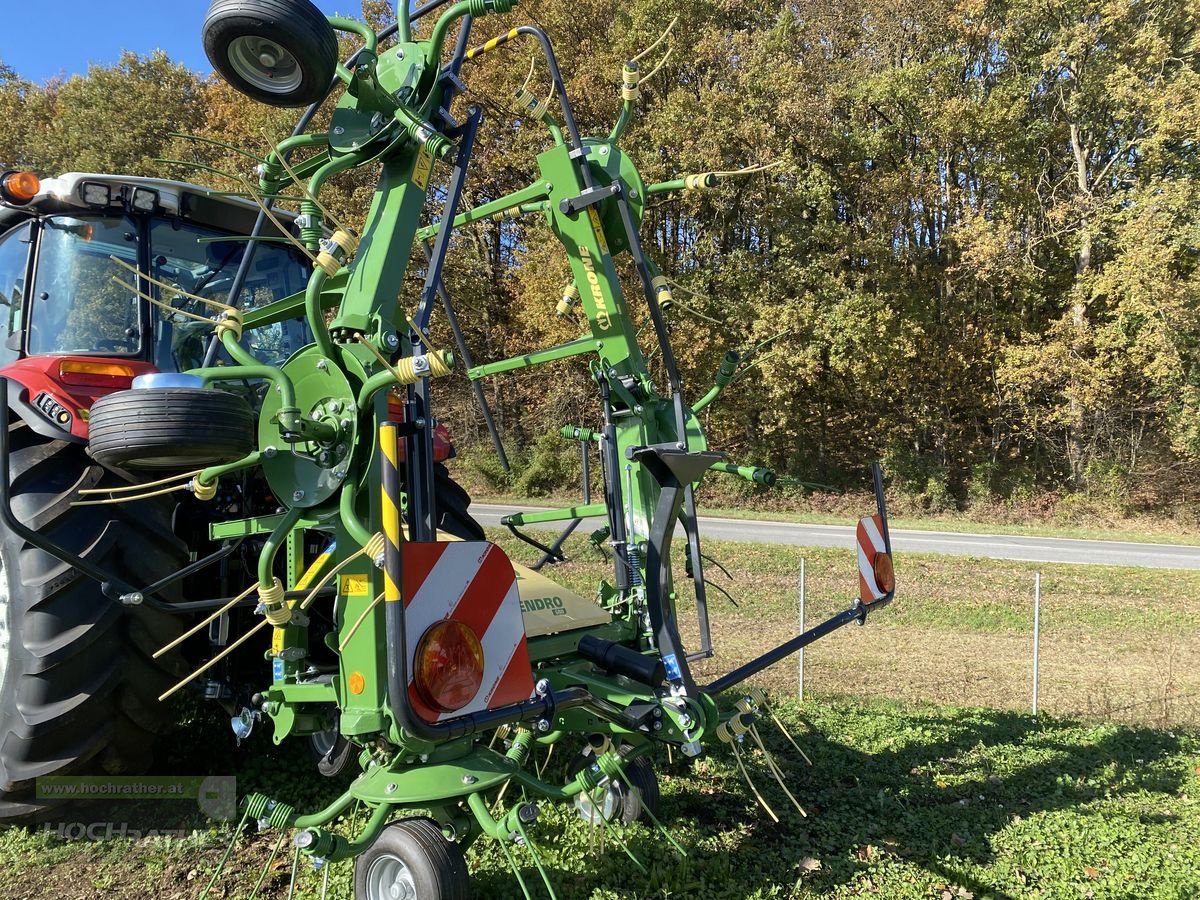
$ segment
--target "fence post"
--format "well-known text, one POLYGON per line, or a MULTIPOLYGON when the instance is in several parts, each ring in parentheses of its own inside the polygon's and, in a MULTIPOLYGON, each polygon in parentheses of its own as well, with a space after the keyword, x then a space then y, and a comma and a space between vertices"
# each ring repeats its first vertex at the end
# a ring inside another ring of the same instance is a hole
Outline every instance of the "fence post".
MULTIPOLYGON (((805 560, 802 556, 800 563, 799 590, 799 633, 803 633, 805 629, 805 597, 806 593, 805 576, 805 560)), ((798 699, 803 702, 804 694, 804 666, 805 648, 801 647, 798 653, 798 699)))
POLYGON ((1033 633, 1033 661, 1032 684, 1032 715, 1036 718, 1038 711, 1039 665, 1040 619, 1041 572, 1035 572, 1035 587, 1033 633))

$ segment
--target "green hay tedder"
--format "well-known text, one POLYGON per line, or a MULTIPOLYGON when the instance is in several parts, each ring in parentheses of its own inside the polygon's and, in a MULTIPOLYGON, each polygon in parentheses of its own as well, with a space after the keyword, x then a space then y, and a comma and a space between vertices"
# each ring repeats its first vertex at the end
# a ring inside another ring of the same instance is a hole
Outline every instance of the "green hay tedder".
MULTIPOLYGON (((4 677, 4 706, 20 706, 37 667, 29 616, 16 597, 36 579, 27 561, 93 587, 93 615, 120 619, 121 658, 152 666, 159 700, 189 686, 229 705, 239 739, 266 728, 277 743, 295 735, 312 738, 326 774, 356 767, 348 791, 326 810, 302 812, 282 798, 244 797, 241 821, 292 832, 295 851, 319 863, 354 857, 356 898, 461 898, 470 892, 463 850, 480 836, 529 848, 540 801, 566 801, 605 829, 655 811, 654 751, 664 745, 689 758, 718 747, 761 746, 754 722, 771 715, 762 691, 744 685, 755 673, 891 600, 894 587, 880 473, 876 467, 877 509, 858 524, 858 594, 843 612, 706 685, 693 677, 693 662, 713 655, 694 489, 711 470, 772 484, 771 471, 737 466, 709 447, 698 415, 730 383, 740 361, 730 352, 704 396, 685 397, 663 315, 673 287, 644 251, 638 230, 648 198, 663 192, 710 189, 739 173, 702 173, 647 185, 619 144, 639 100, 639 59, 624 67, 621 116, 608 134, 586 138, 579 131, 550 40, 540 28, 523 24, 480 44, 472 36, 490 14, 510 12, 515 0, 433 0, 413 12, 401 1, 396 25, 378 35, 358 21, 325 17, 307 0, 213 0, 204 27, 204 46, 216 70, 243 95, 275 106, 309 107, 293 134, 268 152, 239 199, 169 182, 108 185, 77 178, 66 190, 91 195, 100 210, 41 213, 16 172, 6 201, 30 219, 47 249, 64 228, 79 227, 138 321, 103 340, 39 351, 40 309, 33 298, 20 359, 3 372, 11 426, 0 449, 7 635, 23 651, 4 677), (591 602, 510 561, 469 518, 466 495, 447 478, 435 416, 436 380, 463 368, 472 382, 568 359, 587 365, 597 420, 563 428, 603 469, 603 496, 563 510, 511 516, 505 524, 553 561, 580 518, 603 515, 614 570, 591 602), (502 215, 543 217, 569 260, 572 277, 559 308, 582 326, 578 339, 510 359, 474 364, 441 276, 456 227, 502 215), (460 101, 474 59, 519 43, 533 45, 554 81, 549 101, 519 91, 518 102, 547 135, 533 184, 473 209, 460 208, 483 111, 460 101), (30 513, 28 448, 70 447, 55 498, 92 529, 86 536, 30 513), (339 222, 321 202, 322 186, 339 174, 365 165, 382 168, 361 234, 339 222), (89 374, 96 389, 82 402, 56 401, 53 385, 37 394, 14 367, 33 360, 65 378, 89 374), (545 781, 529 763, 535 749, 560 743, 585 750, 566 784, 545 781), (154 249, 153 218, 184 222, 196 261, 191 269, 154 249), (643 304, 666 383, 653 382, 629 304, 643 304), (196 226, 205 205, 258 217, 240 244, 233 224, 196 226), (415 247, 425 253, 424 286, 414 299, 401 291, 415 247), (317 108, 342 85, 326 132, 307 130, 317 108), (566 526, 559 540, 545 545, 519 529, 551 522, 566 526), (700 646, 689 650, 680 637, 680 610, 696 615, 700 646), (333 824, 356 803, 371 811, 355 834, 333 824), (364 46, 344 63, 337 59, 337 31, 358 35, 364 46), (623 293, 616 264, 626 255, 640 287, 636 299, 623 293), (441 315, 457 346, 435 347, 428 328, 441 315), (288 192, 302 197, 298 216, 274 211, 272 200, 288 192), (127 390, 102 381, 116 359, 130 369, 127 390), (129 517, 162 532, 127 546, 129 517), (102 213, 145 236, 132 239, 88 219, 102 213), (434 217, 426 216, 431 182, 444 185, 434 217), (187 336, 147 338, 169 320, 187 336), (285 288, 300 259, 307 282, 285 288), (46 425, 61 410, 76 430, 46 425), (414 19, 434 22, 415 39, 414 19)), ((0 744, 9 817, 29 812, 29 778, 88 767, 31 728, 25 745, 0 744)), ((137 721, 147 703, 127 686, 125 700, 108 706, 137 721)), ((31 284, 52 283, 31 260, 31 284)))

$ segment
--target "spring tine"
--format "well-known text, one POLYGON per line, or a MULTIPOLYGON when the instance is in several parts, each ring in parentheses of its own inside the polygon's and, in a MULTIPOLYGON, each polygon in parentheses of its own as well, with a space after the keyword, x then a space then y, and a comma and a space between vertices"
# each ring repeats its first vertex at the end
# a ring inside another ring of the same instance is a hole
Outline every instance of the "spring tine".
POLYGON ((505 857, 509 864, 511 869, 519 884, 526 900, 533 900, 524 879, 517 866, 515 859, 508 847, 508 841, 502 837, 498 842, 505 857))
POLYGON ((771 719, 809 766, 813 765, 812 761, 798 744, 777 716, 773 711, 768 710, 771 719))
POLYGON ((517 819, 515 823, 519 834, 520 834, 527 849, 530 853, 534 861, 536 867, 549 893, 551 900, 558 900, 557 896, 550 881, 539 851, 530 838, 523 824, 517 819))
POLYGON ((286 831, 281 831, 279 838, 267 860, 251 893, 248 900, 255 900, 259 890, 263 884, 273 863, 282 847, 286 835, 286 831))
POLYGON ((554 750, 555 744, 550 744, 545 758, 542 764, 537 769, 536 774, 539 779, 541 779, 550 762, 554 750))
MULTIPOLYGON (((674 838, 658 818, 648 806, 643 804, 642 811, 663 834, 669 842, 680 855, 681 857, 686 858, 687 854, 685 850, 674 838)), ((632 784, 622 765, 619 762, 617 767, 622 780, 626 784, 632 784)))
POLYGON ((331 865, 327 860, 323 867, 323 871, 321 895, 321 900, 327 900, 329 881, 329 876, 331 865))
POLYGON ((787 787, 782 773, 772 756, 765 746, 755 727, 751 726, 749 730, 754 740, 762 752, 767 763, 769 769, 785 793, 803 817, 808 817, 807 813, 787 787))
MULTIPOLYGON (((605 816, 601 815, 601 820, 603 824, 602 839, 605 833, 609 834, 636 866, 644 873, 648 873, 648 869, 644 865, 632 851, 620 836, 619 830, 615 824, 605 816)), ((601 853, 605 852, 602 844, 601 853)))
POLYGON ((199 900, 207 900, 208 895, 224 868, 232 851, 234 845, 243 832, 250 813, 248 806, 244 815, 235 829, 230 841, 212 877, 200 896, 199 900))
POLYGON ((300 850, 299 846, 296 846, 294 851, 287 900, 293 900, 295 892, 300 850))
POLYGON ((736 742, 730 744, 731 748, 732 747, 736 762, 747 783, 758 801, 770 816, 774 822, 778 823, 780 820, 776 814, 755 786, 743 762, 739 751, 736 742))

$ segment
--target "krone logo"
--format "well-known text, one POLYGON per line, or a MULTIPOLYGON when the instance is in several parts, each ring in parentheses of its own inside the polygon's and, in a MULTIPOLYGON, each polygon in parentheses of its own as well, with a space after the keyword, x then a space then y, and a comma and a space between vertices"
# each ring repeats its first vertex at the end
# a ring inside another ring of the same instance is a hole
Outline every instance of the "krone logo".
POLYGON ((580 245, 581 262, 585 270, 587 280, 597 311, 596 315, 597 321, 602 329, 607 329, 611 327, 611 319, 605 307, 605 302, 599 279, 596 273, 594 265, 587 247, 580 245))

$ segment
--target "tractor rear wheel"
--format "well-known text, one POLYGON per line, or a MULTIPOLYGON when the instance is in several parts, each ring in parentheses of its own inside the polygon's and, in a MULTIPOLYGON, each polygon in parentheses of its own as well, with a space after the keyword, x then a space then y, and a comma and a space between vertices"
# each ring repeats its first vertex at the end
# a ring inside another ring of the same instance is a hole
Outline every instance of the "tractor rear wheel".
MULTIPOLYGON (((145 607, 126 608, 102 595, 98 584, 0 526, 0 823, 43 820, 54 804, 34 797, 35 780, 41 776, 77 774, 137 774, 149 767, 154 736, 171 725, 166 708, 156 697, 180 674, 180 657, 169 655, 155 662, 150 655, 177 634, 182 627, 174 617, 145 607)), ((187 550, 172 534, 169 503, 152 501, 106 506, 71 507, 81 488, 113 484, 116 477, 88 459, 80 445, 43 439, 22 423, 10 426, 11 505, 16 518, 56 543, 136 586, 149 584, 186 564, 187 550)))

